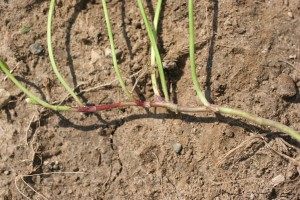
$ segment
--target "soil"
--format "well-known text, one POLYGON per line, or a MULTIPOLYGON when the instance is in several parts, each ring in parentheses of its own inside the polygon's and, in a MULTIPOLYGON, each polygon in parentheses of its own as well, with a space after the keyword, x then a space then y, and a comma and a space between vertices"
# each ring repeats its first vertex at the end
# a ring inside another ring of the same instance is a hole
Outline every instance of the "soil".
MULTIPOLYGON (((278 130, 259 126, 230 116, 216 115, 212 113, 183 114, 170 112, 163 109, 149 110, 133 107, 88 114, 64 112, 55 112, 25 103, 25 95, 1 72, 0 77, 0 88, 9 92, 12 98, 0 111, 0 199, 195 199, 300 199, 300 186, 300 143, 278 130), (175 153, 173 145, 180 148, 175 153)), ((260 0, 256 1, 236 0, 219 1, 215 0, 195 0, 195 30, 197 46, 196 53, 196 63, 200 81, 210 102, 236 108, 283 123, 300 131, 300 40, 300 0, 260 0)), ((97 105, 127 100, 117 83, 111 59, 106 53, 110 47, 101 0, 76 0, 66 1, 58 0, 56 4, 52 38, 55 57, 59 69, 68 82, 81 93, 81 98, 87 105, 97 105)), ((49 0, 5 0, 0 2, 0 58, 6 61, 15 76, 33 92, 51 103, 76 106, 53 73, 49 62, 46 39, 46 29, 49 0)), ((154 99, 149 75, 150 47, 144 24, 135 1, 113 0, 107 2, 113 28, 115 43, 118 50, 118 62, 129 89, 138 81, 133 93, 141 99, 154 99)), ((201 105, 194 90, 186 50, 188 46, 188 22, 187 1, 165 1, 158 35, 159 47, 165 62, 174 64, 165 68, 173 101, 178 104, 194 106, 201 105)), ((153 16, 155 2, 143 1, 149 16, 153 16)))

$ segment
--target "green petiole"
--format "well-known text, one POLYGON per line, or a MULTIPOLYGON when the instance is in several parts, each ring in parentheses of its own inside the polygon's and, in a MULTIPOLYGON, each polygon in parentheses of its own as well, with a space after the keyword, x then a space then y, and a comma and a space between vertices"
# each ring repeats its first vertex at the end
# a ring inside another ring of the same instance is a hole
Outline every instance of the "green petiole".
POLYGON ((52 42, 51 36, 52 20, 54 12, 55 2, 55 0, 51 0, 50 5, 48 17, 47 28, 47 41, 49 56, 52 68, 55 74, 61 83, 69 93, 72 96, 79 106, 83 106, 83 104, 77 96, 66 82, 61 75, 56 65, 53 53, 52 42))
POLYGON ((197 78, 196 68, 195 64, 194 41, 194 25, 193 6, 193 0, 189 0, 188 8, 189 12, 189 38, 190 56, 190 61, 192 76, 194 86, 200 100, 203 104, 205 106, 209 106, 210 104, 207 100, 205 96, 200 87, 200 85, 197 78))
POLYGON ((108 11, 107 7, 106 2, 105 0, 102 0, 103 9, 104 11, 107 28, 108 33, 109 37, 110 44, 111 46, 111 50, 113 61, 114 68, 118 79, 121 86, 123 90, 129 99, 134 99, 132 94, 131 94, 127 88, 123 79, 117 63, 117 59, 116 57, 114 41, 111 26, 108 11))
POLYGON ((145 10, 142 3, 142 0, 138 0, 138 5, 142 15, 142 17, 144 21, 151 44, 152 47, 154 52, 157 65, 161 83, 162 88, 165 100, 168 102, 169 100, 169 96, 166 83, 163 67, 162 62, 158 49, 156 41, 156 31, 152 29, 152 28, 145 12, 145 10))
POLYGON ((0 68, 16 86, 21 90, 30 98, 26 100, 29 103, 42 105, 42 106, 53 110, 60 111, 73 111, 73 109, 71 107, 67 106, 58 106, 52 105, 42 100, 28 90, 12 75, 8 69, 7 65, 4 61, 0 60, 0 68))

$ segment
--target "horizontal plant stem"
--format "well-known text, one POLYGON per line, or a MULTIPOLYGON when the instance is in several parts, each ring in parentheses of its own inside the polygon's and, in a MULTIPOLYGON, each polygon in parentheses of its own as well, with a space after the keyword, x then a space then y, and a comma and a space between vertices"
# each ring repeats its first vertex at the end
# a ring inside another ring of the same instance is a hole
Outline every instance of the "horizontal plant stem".
POLYGON ((300 143, 300 134, 296 131, 289 127, 285 125, 275 121, 259 117, 256 116, 246 112, 240 110, 229 108, 219 106, 218 108, 218 112, 221 113, 233 115, 238 116, 245 119, 253 122, 259 125, 272 127, 275 128, 276 128, 283 132, 288 134, 299 141, 300 143))
POLYGON ((258 125, 267 126, 279 129, 281 131, 288 134, 292 137, 300 142, 300 134, 296 131, 285 125, 275 121, 255 116, 255 115, 240 110, 214 105, 196 107, 182 106, 168 102, 154 102, 138 101, 138 100, 130 102, 122 102, 111 104, 96 106, 76 107, 62 106, 58 106, 52 105, 42 100, 32 93, 25 88, 10 72, 5 62, 0 59, 0 68, 16 86, 32 99, 33 104, 38 104, 42 106, 53 110, 60 111, 88 112, 91 112, 107 110, 115 108, 127 107, 132 106, 137 106, 145 108, 158 107, 162 107, 168 109, 177 113, 178 112, 217 112, 223 114, 227 114, 237 116, 244 119, 251 121, 258 125))
POLYGON ((51 36, 52 20, 54 12, 55 2, 55 0, 51 0, 50 5, 48 17, 47 28, 47 43, 49 56, 52 68, 55 74, 61 83, 69 93, 72 96, 79 106, 83 106, 83 104, 80 100, 67 83, 63 78, 60 73, 56 65, 53 53, 52 42, 51 36))
POLYGON ((28 96, 31 98, 31 102, 34 102, 34 104, 39 104, 45 107, 53 110, 62 111, 74 111, 71 107, 67 106, 58 106, 52 105, 42 100, 28 90, 12 75, 8 69, 8 68, 5 62, 1 60, 0 61, 0 67, 1 69, 15 85, 21 90, 28 96))
POLYGON ((210 109, 204 106, 198 107, 194 107, 182 106, 168 102, 153 102, 141 101, 135 100, 137 101, 127 102, 121 102, 96 106, 76 107, 72 107, 73 111, 82 112, 92 112, 108 110, 116 108, 135 106, 146 108, 160 107, 165 108, 169 110, 171 110, 177 113, 178 112, 205 112, 210 111, 210 109))

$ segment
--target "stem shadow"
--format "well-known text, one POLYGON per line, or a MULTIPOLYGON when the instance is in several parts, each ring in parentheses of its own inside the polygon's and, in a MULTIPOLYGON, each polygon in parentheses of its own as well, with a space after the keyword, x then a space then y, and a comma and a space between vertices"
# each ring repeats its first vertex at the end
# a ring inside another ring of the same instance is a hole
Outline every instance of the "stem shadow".
POLYGON ((125 17, 126 19, 126 1, 124 0, 122 0, 121 12, 122 26, 122 33, 125 39, 127 48, 129 52, 130 58, 130 60, 132 60, 134 56, 132 50, 132 45, 130 39, 130 38, 127 33, 126 28, 125 17))
MULTIPOLYGON (((126 1, 124 0, 122 0, 121 5, 121 11, 122 29, 122 33, 126 43, 127 48, 129 52, 130 62, 134 59, 134 55, 132 49, 132 44, 129 36, 128 35, 127 30, 126 32, 127 25, 125 21, 126 17, 126 1)), ((140 87, 136 87, 135 86, 134 91, 138 96, 139 99, 144 100, 145 100, 145 97, 143 93, 139 88, 140 87)), ((132 84, 133 83, 135 83, 136 79, 135 77, 131 77, 132 84)))
POLYGON ((44 93, 41 88, 36 85, 35 84, 31 82, 26 79, 25 79, 22 77, 16 76, 15 78, 19 81, 24 83, 35 89, 40 95, 41 97, 41 99, 46 100, 46 97, 44 93))
MULTIPOLYGON (((69 67, 70 72, 72 79, 74 87, 75 89, 77 85, 77 81, 76 72, 75 74, 73 59, 71 53, 71 48, 70 44, 71 38, 71 33, 73 26, 77 19, 80 12, 87 9, 87 4, 91 2, 92 3, 94 3, 94 0, 82 0, 78 2, 77 3, 74 8, 74 11, 68 22, 68 26, 67 26, 65 43, 66 47, 67 55, 67 64, 69 67)), ((87 100, 83 98, 85 101, 87 100)), ((83 96, 81 95, 80 95, 81 97, 83 96)), ((77 92, 79 92, 78 90, 77 92)))
POLYGON ((212 36, 210 41, 210 45, 208 55, 208 59, 206 67, 207 76, 206 77, 206 87, 205 94, 206 98, 208 101, 213 103, 213 101, 211 97, 211 80, 213 64, 214 56, 214 51, 216 36, 218 29, 218 20, 219 4, 218 0, 214 0, 213 12, 214 10, 213 17, 212 25, 213 31, 212 36))
MULTIPOLYGON (((117 119, 114 119, 110 121, 106 121, 101 118, 98 118, 101 124, 82 125, 77 125, 76 122, 72 122, 71 120, 66 118, 60 113, 56 112, 57 116, 60 118, 59 125, 64 128, 72 128, 83 131, 93 131, 113 126, 115 127, 119 127, 126 123, 142 119, 178 119, 188 123, 214 123, 218 122, 232 126, 240 127, 244 129, 249 132, 253 132, 253 131, 257 132, 261 134, 268 139, 282 138, 292 144, 298 148, 300 148, 300 143, 296 140, 285 134, 281 132, 270 132, 270 130, 262 128, 256 125, 250 124, 239 119, 234 118, 218 114, 214 117, 199 117, 187 114, 179 113, 180 114, 170 113, 162 113, 158 114, 149 112, 142 114, 136 114, 121 118, 117 119)), ((99 136, 105 136, 104 134, 99 136)))

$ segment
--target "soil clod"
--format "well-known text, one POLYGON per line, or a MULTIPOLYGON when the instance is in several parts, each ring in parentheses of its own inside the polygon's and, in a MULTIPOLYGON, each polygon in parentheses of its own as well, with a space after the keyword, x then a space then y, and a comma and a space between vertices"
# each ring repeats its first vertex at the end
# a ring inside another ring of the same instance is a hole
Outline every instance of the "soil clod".
POLYGON ((294 81, 290 76, 285 74, 281 74, 278 78, 278 83, 277 92, 280 97, 285 98, 289 98, 294 97, 297 93, 297 89, 294 81))
POLYGON ((285 177, 281 174, 278 175, 271 180, 271 184, 274 186, 278 185, 283 182, 285 181, 285 177))

